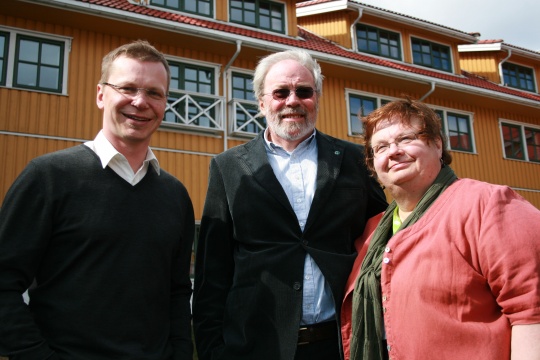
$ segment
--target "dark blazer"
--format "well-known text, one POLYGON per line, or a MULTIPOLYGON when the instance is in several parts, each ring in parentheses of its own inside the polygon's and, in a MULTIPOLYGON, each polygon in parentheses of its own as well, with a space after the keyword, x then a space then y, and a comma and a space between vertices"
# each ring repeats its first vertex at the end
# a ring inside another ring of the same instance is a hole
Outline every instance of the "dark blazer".
POLYGON ((252 141, 224 152, 211 161, 208 191, 202 219, 196 258, 193 315, 196 343, 200 359, 293 360, 295 352, 302 313, 302 295, 304 260, 307 252, 313 257, 330 285, 335 302, 336 314, 340 313, 345 284, 356 256, 353 240, 362 234, 367 219, 385 209, 387 205, 382 189, 370 175, 363 162, 363 148, 358 145, 330 137, 317 131, 318 159, 316 190, 305 228, 302 232, 295 214, 268 160, 262 133, 252 141))

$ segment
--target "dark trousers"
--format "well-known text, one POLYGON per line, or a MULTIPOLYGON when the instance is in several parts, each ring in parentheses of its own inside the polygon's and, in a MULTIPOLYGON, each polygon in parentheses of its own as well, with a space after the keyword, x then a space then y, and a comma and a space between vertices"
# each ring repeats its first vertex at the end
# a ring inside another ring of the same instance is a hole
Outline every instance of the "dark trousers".
POLYGON ((340 347, 337 335, 337 333, 335 338, 328 339, 303 345, 298 345, 295 356, 295 360, 341 360, 340 353, 340 347))

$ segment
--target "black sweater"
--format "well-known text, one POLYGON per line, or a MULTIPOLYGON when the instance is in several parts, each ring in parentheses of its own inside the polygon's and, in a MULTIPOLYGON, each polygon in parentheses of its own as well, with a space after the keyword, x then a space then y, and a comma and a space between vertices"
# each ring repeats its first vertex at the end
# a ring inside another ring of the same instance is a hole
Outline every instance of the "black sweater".
POLYGON ((103 170, 97 154, 83 145, 35 158, 25 169, 7 193, 0 216, 0 354, 20 354, 22 359, 29 357, 43 359, 52 354, 61 359, 191 359, 190 312, 191 283, 189 273, 194 226, 193 208, 185 187, 174 177, 162 170, 159 176, 151 165, 144 179, 135 186, 129 184, 108 167, 103 170), (20 296, 36 279, 30 292, 30 303, 27 308, 20 296))

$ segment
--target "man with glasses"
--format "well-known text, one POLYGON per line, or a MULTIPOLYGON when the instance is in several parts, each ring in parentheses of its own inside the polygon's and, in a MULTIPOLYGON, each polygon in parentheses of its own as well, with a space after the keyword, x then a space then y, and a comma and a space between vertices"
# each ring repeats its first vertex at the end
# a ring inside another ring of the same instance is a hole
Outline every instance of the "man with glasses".
POLYGON ((136 41, 113 50, 103 58, 101 79, 97 87, 97 107, 103 111, 103 127, 95 139, 84 144, 36 158, 24 170, 7 193, 0 215, 0 353, 14 359, 156 359, 192 359, 190 298, 191 284, 189 273, 194 227, 193 207, 187 191, 180 182, 161 168, 149 145, 151 136, 159 126, 164 116, 169 79, 169 67, 164 56, 146 41, 136 41), (29 287, 29 306, 24 303, 22 293, 29 287))
POLYGON ((330 137, 315 129, 322 86, 321 66, 307 53, 298 49, 269 55, 260 61, 255 71, 253 84, 261 115, 265 116, 268 126, 255 140, 222 153, 211 161, 208 191, 202 219, 195 268, 194 317, 195 339, 200 360, 220 359, 273 360, 339 360, 342 356, 339 331, 339 314, 345 283, 356 255, 353 244, 356 237, 361 235, 367 219, 386 208, 384 193, 365 167, 360 146, 330 137))

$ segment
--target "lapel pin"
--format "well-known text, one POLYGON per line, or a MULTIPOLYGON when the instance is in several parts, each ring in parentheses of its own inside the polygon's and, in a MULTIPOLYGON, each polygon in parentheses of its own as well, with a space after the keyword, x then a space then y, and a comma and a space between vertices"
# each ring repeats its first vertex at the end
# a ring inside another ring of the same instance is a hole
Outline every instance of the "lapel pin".
POLYGON ((335 151, 334 154, 336 155, 340 155, 341 152, 339 151, 335 151))

